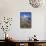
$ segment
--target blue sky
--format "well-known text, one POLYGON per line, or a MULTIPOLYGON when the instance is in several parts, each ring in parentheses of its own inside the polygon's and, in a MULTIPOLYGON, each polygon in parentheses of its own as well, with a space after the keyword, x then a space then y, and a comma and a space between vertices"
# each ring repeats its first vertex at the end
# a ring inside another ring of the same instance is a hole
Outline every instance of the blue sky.
POLYGON ((31 17, 32 13, 31 15, 31 12, 20 12, 20 16, 26 16, 31 17))

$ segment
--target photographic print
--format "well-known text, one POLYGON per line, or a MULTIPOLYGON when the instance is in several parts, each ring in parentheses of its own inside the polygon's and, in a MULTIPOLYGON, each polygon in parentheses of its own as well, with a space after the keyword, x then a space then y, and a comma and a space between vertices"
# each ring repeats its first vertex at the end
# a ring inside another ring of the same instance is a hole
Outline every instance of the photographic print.
POLYGON ((20 28, 31 28, 31 12, 20 12, 20 28))

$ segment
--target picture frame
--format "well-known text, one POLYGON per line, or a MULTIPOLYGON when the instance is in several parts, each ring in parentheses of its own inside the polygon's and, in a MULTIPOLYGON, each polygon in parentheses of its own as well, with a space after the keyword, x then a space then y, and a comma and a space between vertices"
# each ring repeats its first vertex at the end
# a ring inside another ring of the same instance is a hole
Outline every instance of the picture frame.
POLYGON ((31 25, 32 21, 32 13, 30 12, 20 12, 20 28, 31 28, 32 27, 32 23, 31 25))

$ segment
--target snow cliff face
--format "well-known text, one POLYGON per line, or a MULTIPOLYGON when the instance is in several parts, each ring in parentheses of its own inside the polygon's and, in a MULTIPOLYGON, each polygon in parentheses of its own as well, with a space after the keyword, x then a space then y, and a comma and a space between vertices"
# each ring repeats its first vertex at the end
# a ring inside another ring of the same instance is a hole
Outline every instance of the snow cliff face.
POLYGON ((21 19, 20 23, 21 27, 31 27, 31 17, 29 16, 24 16, 26 15, 20 17, 20 21, 21 19))

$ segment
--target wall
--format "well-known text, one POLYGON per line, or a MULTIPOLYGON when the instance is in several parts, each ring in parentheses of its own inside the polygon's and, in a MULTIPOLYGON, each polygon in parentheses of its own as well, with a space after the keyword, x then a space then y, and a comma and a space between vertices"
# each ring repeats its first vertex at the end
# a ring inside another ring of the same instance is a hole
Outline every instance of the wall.
POLYGON ((45 14, 44 21, 45 21, 44 26, 44 38, 46 41, 46 16, 45 14))
MULTIPOLYGON (((9 35, 11 35, 15 38, 17 39, 15 40, 28 40, 30 36, 31 37, 35 34, 36 34, 38 39, 40 40, 44 40, 45 39, 44 32, 45 34, 44 28, 45 30, 44 26, 45 28, 45 21, 44 21, 46 13, 45 14, 46 10, 45 8, 35 8, 31 7, 28 0, 0 0, 0 18, 5 16, 8 17, 12 17, 13 19, 12 25, 10 31, 7 32, 11 34, 9 35), (20 12, 22 11, 27 11, 25 12, 29 11, 32 12, 32 28, 30 29, 21 29, 20 26, 20 12)), ((1 39, 3 38, 4 40, 4 37, 0 36, 0 40, 1 39)), ((1 33, 5 34, 1 31, 0 34, 1 35, 3 35, 1 33)))

